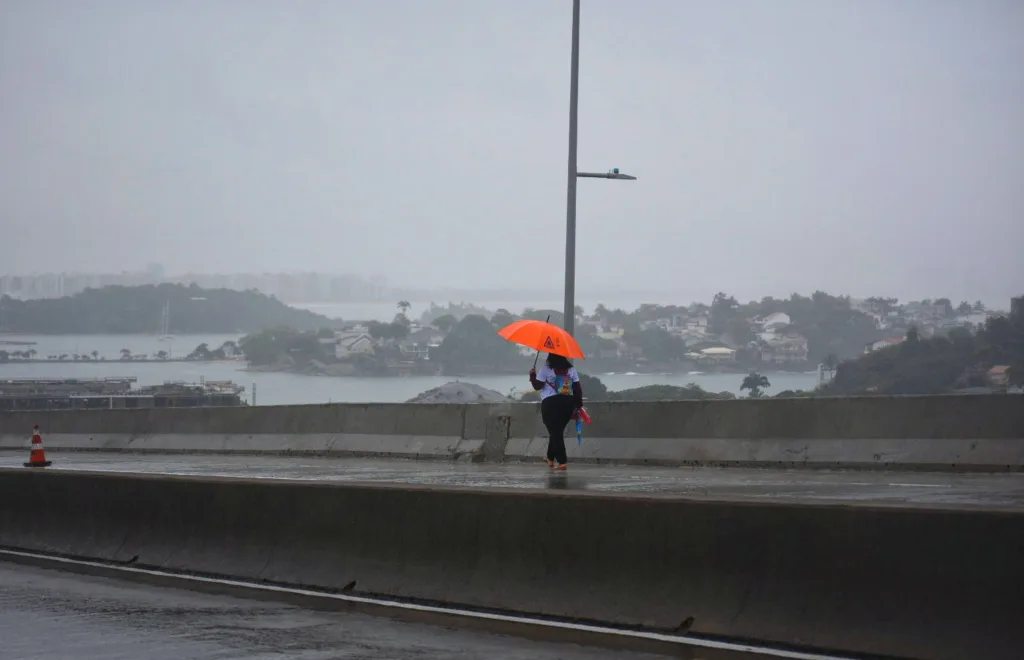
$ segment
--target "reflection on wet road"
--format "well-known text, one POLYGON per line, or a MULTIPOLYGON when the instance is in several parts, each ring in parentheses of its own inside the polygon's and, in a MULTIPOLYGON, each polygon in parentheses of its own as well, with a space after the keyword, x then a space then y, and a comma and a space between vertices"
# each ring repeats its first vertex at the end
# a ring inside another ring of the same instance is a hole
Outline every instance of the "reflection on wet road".
MULTIPOLYGON (((98 454, 47 452, 56 469, 60 469, 357 482, 380 482, 487 487, 578 489, 609 492, 657 492, 689 495, 930 504, 948 504, 990 506, 1024 506, 1024 474, 972 474, 718 468, 674 468, 623 466, 572 465, 567 474, 554 474, 540 463, 474 464, 407 460, 263 457, 259 456, 98 454)), ((20 467, 25 458, 22 452, 0 452, 0 467, 20 467)))
POLYGON ((609 651, 573 645, 535 642, 512 637, 380 619, 361 615, 311 611, 285 604, 198 593, 0 563, 0 656, 6 660, 51 660, 71 658, 78 660, 258 660, 427 659, 581 660, 585 658, 626 658, 636 660, 652 660, 658 656, 609 651))

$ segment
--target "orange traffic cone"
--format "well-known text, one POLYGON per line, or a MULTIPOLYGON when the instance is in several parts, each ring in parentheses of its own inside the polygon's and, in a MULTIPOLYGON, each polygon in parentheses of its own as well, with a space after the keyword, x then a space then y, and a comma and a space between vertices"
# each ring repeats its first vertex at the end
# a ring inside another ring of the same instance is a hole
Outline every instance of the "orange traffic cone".
POLYGON ((51 465, 51 461, 46 460, 43 443, 38 425, 34 425, 33 434, 31 444, 31 449, 29 461, 23 464, 26 467, 47 467, 51 465))

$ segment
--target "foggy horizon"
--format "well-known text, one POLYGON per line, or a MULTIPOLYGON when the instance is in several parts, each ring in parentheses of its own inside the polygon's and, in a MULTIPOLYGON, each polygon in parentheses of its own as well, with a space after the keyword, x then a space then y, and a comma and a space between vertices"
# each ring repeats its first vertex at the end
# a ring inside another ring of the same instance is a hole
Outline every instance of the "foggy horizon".
MULTIPOLYGON (((120 272, 159 262, 173 273, 318 271, 384 276, 396 287, 432 289, 531 289, 561 292, 563 276, 571 1, 527 0, 516 4, 467 0, 273 3, 268 1, 151 3, 13 0, 0 7, 0 225, 0 272, 120 272)), ((580 180, 578 191, 577 290, 582 297, 623 290, 669 292, 681 302, 705 301, 721 290, 743 300, 813 293, 1007 302, 1024 287, 1024 155, 1024 128, 1019 120, 1024 93, 1024 6, 1008 0, 961 3, 944 0, 736 3, 582 0, 579 170, 600 172, 618 166, 638 181, 580 180)))

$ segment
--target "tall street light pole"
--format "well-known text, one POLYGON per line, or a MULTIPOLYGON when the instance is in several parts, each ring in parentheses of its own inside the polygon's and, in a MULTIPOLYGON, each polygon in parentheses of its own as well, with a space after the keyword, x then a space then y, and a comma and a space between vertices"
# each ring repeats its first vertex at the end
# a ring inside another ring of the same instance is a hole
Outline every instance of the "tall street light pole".
POLYGON ((573 0, 572 44, 571 49, 569 144, 567 187, 566 241, 565 256, 564 313, 563 327, 570 335, 574 335, 575 307, 575 271, 577 178, 599 178, 625 180, 635 180, 636 177, 622 173, 616 168, 604 174, 577 171, 578 113, 579 56, 580 0, 573 0))
POLYGON ((575 264, 576 218, 577 164, 578 109, 580 4, 580 0, 573 0, 573 11, 571 47, 570 98, 568 174, 567 179, 567 204, 566 237, 563 327, 570 335, 574 335, 575 303, 575 264))

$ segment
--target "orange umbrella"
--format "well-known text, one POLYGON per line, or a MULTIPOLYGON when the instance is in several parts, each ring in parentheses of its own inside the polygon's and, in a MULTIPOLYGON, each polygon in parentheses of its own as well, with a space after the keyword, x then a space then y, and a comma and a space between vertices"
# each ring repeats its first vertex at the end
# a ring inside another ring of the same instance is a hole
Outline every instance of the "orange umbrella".
POLYGON ((569 358, 585 359, 585 355, 574 338, 562 328, 546 322, 535 320, 522 320, 513 323, 500 330, 498 334, 508 341, 539 351, 549 352, 569 358))

